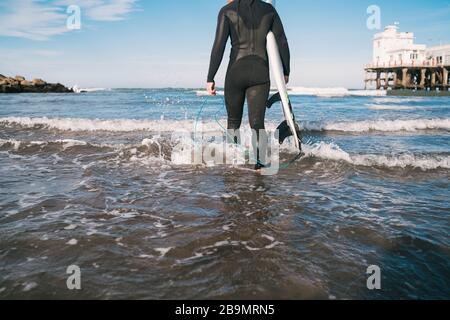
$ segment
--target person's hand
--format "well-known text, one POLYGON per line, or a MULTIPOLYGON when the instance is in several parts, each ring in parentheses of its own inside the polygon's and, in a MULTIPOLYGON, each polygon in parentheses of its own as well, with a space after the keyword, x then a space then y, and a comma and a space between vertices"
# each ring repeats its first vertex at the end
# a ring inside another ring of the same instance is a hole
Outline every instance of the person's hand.
POLYGON ((212 96, 216 96, 217 94, 215 86, 215 83, 213 82, 208 82, 207 85, 207 90, 208 94, 212 96))
POLYGON ((289 82, 289 76, 284 76, 285 78, 285 83, 288 84, 289 82))

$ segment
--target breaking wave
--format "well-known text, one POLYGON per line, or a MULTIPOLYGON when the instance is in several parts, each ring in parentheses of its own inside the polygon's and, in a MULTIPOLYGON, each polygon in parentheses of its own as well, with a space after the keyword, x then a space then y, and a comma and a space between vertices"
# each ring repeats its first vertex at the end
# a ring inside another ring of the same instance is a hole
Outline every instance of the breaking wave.
MULTIPOLYGON (((58 153, 70 150, 76 147, 83 147, 79 151, 80 155, 88 153, 86 148, 96 152, 114 152, 110 155, 113 160, 123 163, 139 163, 146 165, 162 162, 173 165, 189 165, 195 143, 189 139, 174 141, 162 136, 153 136, 155 137, 143 139, 141 143, 112 145, 106 144, 95 144, 84 141, 68 139, 49 141, 24 141, 0 139, 0 151, 26 152, 33 155, 48 151, 54 151, 58 153)), ((343 162, 355 166, 393 168, 414 168, 423 170, 450 169, 450 156, 445 154, 394 154, 390 155, 370 154, 351 154, 343 150, 337 145, 333 143, 320 142, 310 145, 304 144, 305 158, 343 162)), ((225 154, 229 149, 223 150, 223 145, 217 144, 210 144, 202 147, 214 148, 221 153, 225 154)), ((281 149, 282 154, 296 152, 287 146, 281 149)), ((220 164, 207 163, 206 166, 216 166, 220 164)), ((240 160, 243 165, 245 158, 240 160)))
POLYGON ((398 168, 405 168, 409 167, 423 170, 446 169, 450 169, 450 156, 446 155, 422 155, 406 154, 394 155, 358 154, 352 155, 343 150, 337 145, 330 143, 321 142, 311 146, 306 144, 304 150, 307 156, 336 161, 343 161, 356 166, 373 167, 398 168))
POLYGON ((307 96, 330 97, 358 96, 386 96, 388 91, 382 90, 351 90, 344 88, 339 87, 333 88, 319 88, 297 87, 292 87, 289 91, 289 95, 297 95, 301 96, 303 95, 307 96))
MULTIPOLYGON (((157 132, 162 132, 178 130, 192 130, 194 126, 194 121, 187 120, 183 121, 155 120, 137 120, 129 119, 107 120, 92 119, 70 118, 50 118, 44 117, 40 118, 20 117, 9 117, 5 118, 0 118, 0 124, 7 126, 18 125, 28 128, 38 128, 55 129, 65 131, 99 131, 122 132, 144 131, 157 132)), ((211 122, 211 130, 217 129, 217 125, 218 124, 211 122)))
POLYGON ((109 91, 112 89, 102 88, 80 88, 80 87, 76 85, 72 87, 72 90, 76 93, 88 93, 102 91, 109 91))
POLYGON ((400 132, 404 131, 409 132, 414 132, 422 130, 443 130, 447 131, 450 130, 450 119, 426 119, 404 120, 373 120, 349 122, 323 123, 310 123, 302 124, 303 128, 308 131, 329 131, 352 132, 358 133, 374 131, 387 132, 400 132))
POLYGON ((414 107, 403 105, 397 105, 379 104, 371 104, 373 105, 368 105, 368 108, 372 110, 395 110, 399 111, 406 110, 413 110, 414 108, 414 107))
MULTIPOLYGON (((69 118, 53 118, 7 117, 5 118, 0 118, 0 126, 10 127, 16 125, 27 128, 43 129, 53 129, 65 131, 98 131, 121 132, 145 131, 152 132, 166 132, 183 131, 192 132, 196 129, 195 121, 191 120, 135 120, 129 119, 107 120, 91 119, 69 118)), ((439 130, 450 131, 450 118, 442 119, 426 119, 404 120, 375 120, 339 122, 304 122, 299 124, 304 131, 332 131, 356 133, 361 133, 373 131, 388 132, 414 132, 424 130, 439 130)), ((197 124, 197 131, 203 130, 207 132, 221 130, 216 121, 211 120, 197 124)), ((267 128, 272 131, 277 127, 277 123, 268 123, 267 128)))
POLYGON ((0 148, 4 147, 8 147, 16 151, 22 148, 33 147, 39 146, 40 147, 51 145, 60 145, 63 150, 77 146, 87 146, 88 144, 87 142, 73 139, 65 139, 50 141, 21 141, 13 139, 0 139, 0 148))
MULTIPOLYGON (((320 88, 298 87, 292 87, 288 89, 289 95, 294 96, 306 96, 329 97, 340 97, 349 96, 378 97, 382 97, 387 96, 387 90, 351 90, 344 88, 339 87, 331 88, 320 88)), ((196 92, 197 96, 206 96, 208 95, 207 91, 203 90, 198 90, 194 92, 196 92)), ((224 90, 220 90, 216 93, 219 95, 224 95, 224 90)), ((272 90, 273 94, 277 90, 272 90)))

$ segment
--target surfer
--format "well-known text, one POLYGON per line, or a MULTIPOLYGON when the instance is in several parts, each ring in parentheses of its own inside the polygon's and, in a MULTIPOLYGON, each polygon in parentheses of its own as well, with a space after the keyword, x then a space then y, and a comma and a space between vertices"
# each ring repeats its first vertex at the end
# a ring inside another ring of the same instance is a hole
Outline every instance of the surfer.
POLYGON ((244 104, 247 97, 250 126, 257 135, 254 139, 257 158, 256 170, 260 170, 263 166, 262 158, 265 154, 260 154, 258 146, 263 145, 261 133, 265 132, 265 114, 270 91, 270 76, 266 37, 271 30, 274 34, 279 47, 286 84, 289 80, 290 68, 290 53, 288 43, 280 17, 273 6, 260 0, 233 0, 222 8, 219 14, 216 35, 212 50, 209 70, 207 80, 207 90, 210 95, 216 95, 215 77, 222 61, 227 41, 231 37, 231 55, 225 81, 225 100, 228 116, 228 131, 233 143, 238 143, 240 139, 239 131, 242 121, 244 104))

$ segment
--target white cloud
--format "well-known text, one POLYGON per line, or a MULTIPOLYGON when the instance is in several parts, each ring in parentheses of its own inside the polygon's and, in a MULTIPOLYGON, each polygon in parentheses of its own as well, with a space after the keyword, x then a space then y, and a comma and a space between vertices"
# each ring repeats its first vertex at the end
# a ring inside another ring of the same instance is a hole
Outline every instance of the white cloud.
POLYGON ((45 40, 52 36, 64 33, 68 31, 65 25, 66 17, 64 11, 57 7, 45 5, 44 3, 30 0, 17 0, 2 5, 6 12, 0 14, 0 36, 7 36, 25 38, 35 40, 45 40))
POLYGON ((125 19, 128 14, 135 10, 134 7, 137 0, 63 0, 53 1, 31 0, 10 0, 0 4, 0 36, 4 36, 24 38, 34 40, 46 40, 53 36, 62 34, 70 31, 66 26, 66 22, 68 17, 66 10, 69 5, 79 5, 81 9, 82 21, 86 20, 97 21, 117 21, 125 19))
POLYGON ((127 14, 131 12, 135 11, 134 5, 135 7, 136 0, 61 0, 57 2, 60 5, 77 5, 81 8, 83 13, 88 19, 96 21, 117 21, 125 19, 127 14))

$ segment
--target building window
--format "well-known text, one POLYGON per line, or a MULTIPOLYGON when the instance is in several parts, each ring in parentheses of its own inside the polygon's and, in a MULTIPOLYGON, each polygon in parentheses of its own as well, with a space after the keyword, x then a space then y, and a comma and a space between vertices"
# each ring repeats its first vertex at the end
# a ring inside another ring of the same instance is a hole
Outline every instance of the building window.
POLYGON ((443 57, 441 56, 439 56, 436 58, 437 64, 442 64, 443 62, 443 57))

